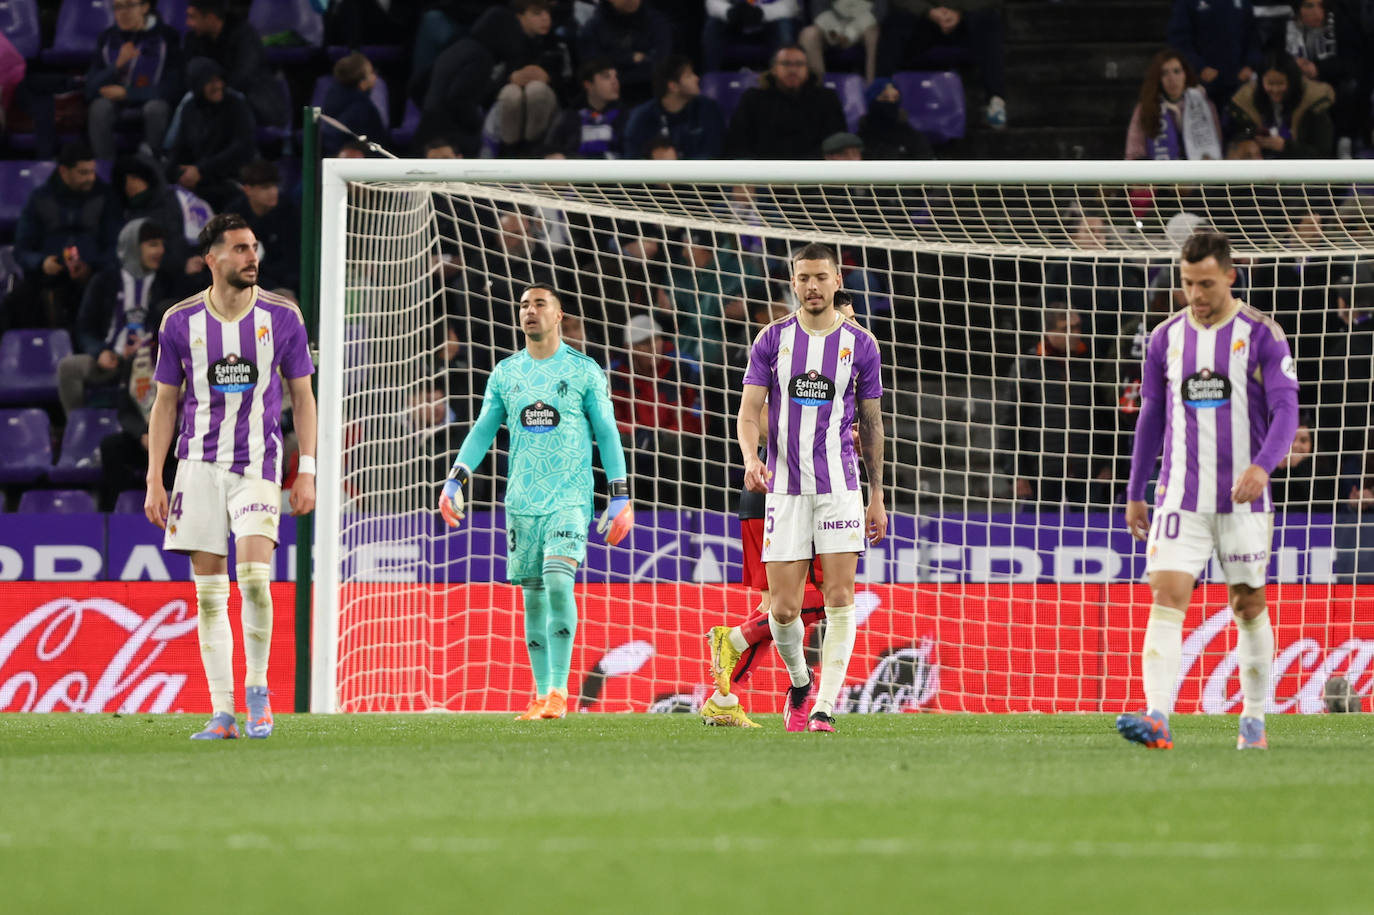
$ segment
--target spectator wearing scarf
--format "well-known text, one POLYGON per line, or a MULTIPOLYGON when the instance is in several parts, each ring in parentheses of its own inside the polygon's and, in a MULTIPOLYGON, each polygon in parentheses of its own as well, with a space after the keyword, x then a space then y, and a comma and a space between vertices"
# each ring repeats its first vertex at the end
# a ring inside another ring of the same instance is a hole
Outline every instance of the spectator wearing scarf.
POLYGON ((1223 158, 1219 121, 1216 110, 1201 87, 1197 76, 1191 65, 1181 53, 1172 49, 1164 49, 1157 53, 1149 64, 1142 84, 1139 101, 1132 115, 1127 137, 1125 158, 1167 160, 1223 158))

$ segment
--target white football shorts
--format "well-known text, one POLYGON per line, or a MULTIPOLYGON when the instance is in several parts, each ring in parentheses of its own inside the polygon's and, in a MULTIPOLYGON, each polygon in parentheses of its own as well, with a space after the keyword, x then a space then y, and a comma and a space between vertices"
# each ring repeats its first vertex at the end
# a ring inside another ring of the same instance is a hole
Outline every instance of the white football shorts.
POLYGON ((219 555, 228 555, 228 537, 231 530, 236 540, 251 535, 265 536, 277 543, 282 497, 281 485, 262 479, 249 479, 214 464, 201 461, 181 461, 178 466, 173 490, 170 494, 164 549, 186 553, 201 551, 219 555))
POLYGON ((763 562, 809 560, 815 555, 831 553, 863 553, 866 544, 864 503, 859 490, 843 490, 827 494, 801 495, 767 493, 766 502, 761 558, 763 562))
POLYGON ((1266 512, 1200 513, 1181 510, 1155 510, 1147 542, 1146 574, 1156 571, 1181 571, 1200 579, 1215 551, 1227 584, 1243 584, 1257 589, 1266 585, 1273 530, 1273 514, 1266 512))

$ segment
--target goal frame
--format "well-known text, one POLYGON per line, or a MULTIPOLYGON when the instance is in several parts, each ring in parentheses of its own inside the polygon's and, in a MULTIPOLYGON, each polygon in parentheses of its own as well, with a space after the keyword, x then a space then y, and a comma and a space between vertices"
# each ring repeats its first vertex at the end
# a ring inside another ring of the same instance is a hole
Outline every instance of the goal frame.
POLYGON ((351 182, 422 183, 597 183, 898 185, 909 184, 1031 184, 1054 185, 1209 184, 1289 185, 1300 184, 1374 184, 1374 160, 1154 161, 1150 160, 832 161, 818 160, 776 161, 738 160, 680 161, 631 160, 349 159, 328 158, 321 161, 319 264, 319 437, 311 637, 310 712, 337 713, 338 611, 340 589, 339 542, 342 476, 344 319, 347 185, 351 182))

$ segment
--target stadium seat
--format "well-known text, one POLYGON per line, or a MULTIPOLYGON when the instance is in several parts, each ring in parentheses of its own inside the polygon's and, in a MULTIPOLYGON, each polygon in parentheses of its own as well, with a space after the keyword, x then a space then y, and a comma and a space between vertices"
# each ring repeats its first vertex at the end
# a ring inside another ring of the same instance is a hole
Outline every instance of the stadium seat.
POLYGON ((42 478, 51 467, 52 461, 50 422, 46 412, 38 408, 0 410, 0 483, 32 483, 42 478))
POLYGON ((36 0, 0 0, 0 29, 25 59, 33 59, 38 55, 41 43, 40 25, 36 0))
POLYGON ((961 78, 953 71, 930 72, 922 71, 901 71, 893 74, 893 80, 901 94, 901 105, 907 113, 913 127, 927 134, 934 144, 964 137, 966 116, 964 90, 961 78))
POLYGON ((70 336, 65 329, 53 330, 10 330, 0 337, 0 403, 32 403, 58 400, 57 363, 72 352, 70 336))
POLYGON ((728 123, 732 114, 744 92, 759 85, 759 74, 749 70, 709 72, 702 74, 700 82, 702 94, 715 100, 721 108, 724 119, 728 123))
POLYGON ((41 51, 40 58, 44 64, 61 68, 68 67, 85 66, 94 52, 100 33, 115 23, 110 0, 63 0, 59 10, 52 46, 41 51))
POLYGON ((158 0, 156 10, 163 22, 184 35, 187 30, 186 18, 187 8, 187 0, 158 0))
POLYGON ((0 160, 0 231, 12 236, 24 204, 33 190, 47 180, 56 167, 55 161, 9 160, 0 160))
POLYGON ((848 128, 852 133, 857 131, 860 119, 866 112, 865 88, 863 77, 855 73, 828 72, 822 83, 836 92, 841 102, 848 128))
POLYGON ((267 59, 273 65, 295 66, 308 62, 318 54, 324 39, 324 20, 308 0, 254 0, 249 11, 249 22, 264 40, 267 59), (282 36, 290 32, 299 38, 299 43, 287 38, 287 43, 276 43, 272 36, 282 36))
POLYGON ((144 514, 144 504, 146 496, 146 490, 126 490, 119 494, 114 505, 113 512, 117 514, 135 514, 140 515, 144 514))
POLYGON ((88 513, 95 513, 97 509, 96 500, 90 492, 83 490, 30 490, 21 496, 17 511, 21 513, 71 514, 88 513))
MULTIPOLYGON (((391 121, 389 110, 389 89, 384 79, 378 77, 374 86, 369 94, 374 106, 381 115, 383 123, 389 125, 391 121)), ((311 103, 313 107, 322 108, 326 95, 333 80, 332 75, 326 74, 317 78, 312 90, 311 103)))
POLYGON ((56 463, 47 476, 54 483, 92 484, 99 482, 103 476, 100 448, 101 443, 106 436, 119 432, 120 426, 115 409, 78 408, 70 412, 56 463))

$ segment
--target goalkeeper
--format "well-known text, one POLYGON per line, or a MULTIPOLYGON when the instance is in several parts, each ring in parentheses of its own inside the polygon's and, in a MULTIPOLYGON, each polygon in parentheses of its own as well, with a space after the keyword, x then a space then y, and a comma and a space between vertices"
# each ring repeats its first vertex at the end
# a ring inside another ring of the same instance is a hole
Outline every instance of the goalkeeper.
POLYGON ((484 458, 503 422, 510 434, 510 461, 506 498, 507 578, 523 588, 525 636, 537 695, 518 720, 563 718, 567 712, 567 688, 578 615, 574 593, 575 571, 584 558, 592 508, 593 484, 591 445, 594 434, 609 484, 609 502, 597 528, 611 546, 621 543, 633 525, 624 457, 603 371, 590 357, 562 343, 560 325, 563 313, 558 295, 549 287, 531 286, 521 295, 518 315, 527 344, 523 350, 498 362, 488 379, 480 414, 461 446, 441 496, 439 510, 450 527, 457 527, 466 513, 468 483, 472 469, 484 458))

